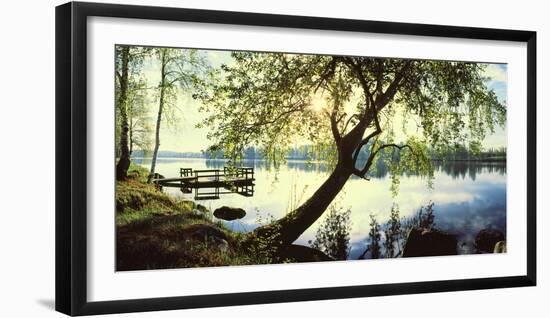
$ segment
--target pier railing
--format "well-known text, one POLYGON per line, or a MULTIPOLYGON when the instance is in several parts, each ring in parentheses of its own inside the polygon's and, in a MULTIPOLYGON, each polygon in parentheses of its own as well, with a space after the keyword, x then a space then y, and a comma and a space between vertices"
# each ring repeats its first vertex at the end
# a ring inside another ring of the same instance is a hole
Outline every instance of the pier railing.
POLYGON ((254 192, 254 168, 250 167, 223 167, 223 170, 219 169, 214 169, 194 170, 191 168, 180 168, 180 178, 154 178, 154 183, 161 187, 176 187, 185 193, 190 193, 194 192, 196 200, 213 199, 219 199, 220 194, 236 193, 245 196, 252 196, 254 192))

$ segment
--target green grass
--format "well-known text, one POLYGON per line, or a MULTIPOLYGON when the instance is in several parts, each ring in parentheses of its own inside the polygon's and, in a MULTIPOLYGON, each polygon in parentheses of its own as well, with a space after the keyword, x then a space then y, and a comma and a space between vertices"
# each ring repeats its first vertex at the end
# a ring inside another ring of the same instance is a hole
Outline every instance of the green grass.
POLYGON ((244 235, 230 230, 220 222, 213 221, 210 211, 192 201, 175 199, 160 191, 154 185, 144 184, 148 171, 132 164, 129 171, 129 180, 116 183, 116 248, 117 270, 134 270, 172 268, 214 266, 259 264, 279 262, 269 250, 261 247, 270 245, 260 241, 253 247, 243 247, 244 235))
POLYGON ((143 183, 146 183, 148 175, 149 175, 149 170, 143 167, 132 162, 131 161, 127 174, 130 178, 139 181, 143 183))

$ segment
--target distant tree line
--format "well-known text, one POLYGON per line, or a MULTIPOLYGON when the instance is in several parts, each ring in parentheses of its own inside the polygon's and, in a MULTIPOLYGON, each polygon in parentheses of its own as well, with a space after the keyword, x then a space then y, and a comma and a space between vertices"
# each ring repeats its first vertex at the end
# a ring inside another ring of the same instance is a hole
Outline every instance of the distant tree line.
POLYGON ((444 154, 440 154, 433 152, 431 154, 432 159, 446 161, 444 160, 455 161, 466 161, 470 160, 479 161, 506 161, 507 147, 492 148, 488 148, 483 150, 479 150, 473 151, 469 149, 462 145, 459 145, 450 151, 444 154))
MULTIPOLYGON (((506 161, 506 147, 492 148, 475 152, 470 150, 463 145, 459 145, 443 154, 440 154, 434 151, 430 151, 431 160, 442 161, 506 161)), ((302 145, 292 147, 284 154, 284 158, 288 160, 317 160, 321 161, 326 159, 316 145, 302 145)), ((158 157, 181 158, 225 159, 225 150, 217 150, 215 151, 187 152, 158 151, 158 157)), ((265 150, 251 146, 245 148, 240 158, 243 159, 265 159, 265 150)), ((151 157, 151 151, 143 150, 134 150, 131 154, 135 157, 151 157)), ((370 154, 364 147, 358 155, 358 160, 367 160, 370 154)), ((384 157, 393 156, 398 156, 398 153, 393 154, 383 153, 378 156, 377 162, 383 163, 384 157)))

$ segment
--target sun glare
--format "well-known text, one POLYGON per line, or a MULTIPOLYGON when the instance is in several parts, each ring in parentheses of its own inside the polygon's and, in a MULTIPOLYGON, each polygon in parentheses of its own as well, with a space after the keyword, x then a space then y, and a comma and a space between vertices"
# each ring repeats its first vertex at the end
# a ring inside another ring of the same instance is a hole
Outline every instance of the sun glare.
POLYGON ((324 94, 316 93, 311 99, 310 107, 314 112, 319 113, 323 112, 326 108, 326 104, 327 102, 323 95, 324 94))

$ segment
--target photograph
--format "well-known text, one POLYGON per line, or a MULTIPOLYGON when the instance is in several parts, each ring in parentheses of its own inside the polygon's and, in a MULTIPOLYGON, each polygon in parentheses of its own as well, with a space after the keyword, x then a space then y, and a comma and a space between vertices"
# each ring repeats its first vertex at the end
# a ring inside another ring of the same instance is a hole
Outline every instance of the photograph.
POLYGON ((2 256, 0 317, 147 317, 286 318, 296 317, 333 318, 350 312, 385 317, 521 317, 528 312, 549 312, 550 275, 546 275, 550 237, 545 210, 550 207, 550 168, 545 136, 550 136, 550 91, 543 88, 550 83, 550 25, 544 2, 473 1, 450 6, 430 1, 324 1, 123 0, 100 2, 95 0, 7 1, 1 23, 6 47, 0 51, 4 78, 0 134, 3 138, 2 256))
POLYGON ((116 271, 223 266, 235 266, 330 261, 363 261, 428 256, 463 257, 468 254, 506 253, 507 64, 481 61, 424 60, 374 56, 344 56, 298 53, 238 51, 191 48, 153 47, 117 44, 114 49, 115 101, 115 146, 113 160, 116 178, 115 208, 116 238, 116 271))

